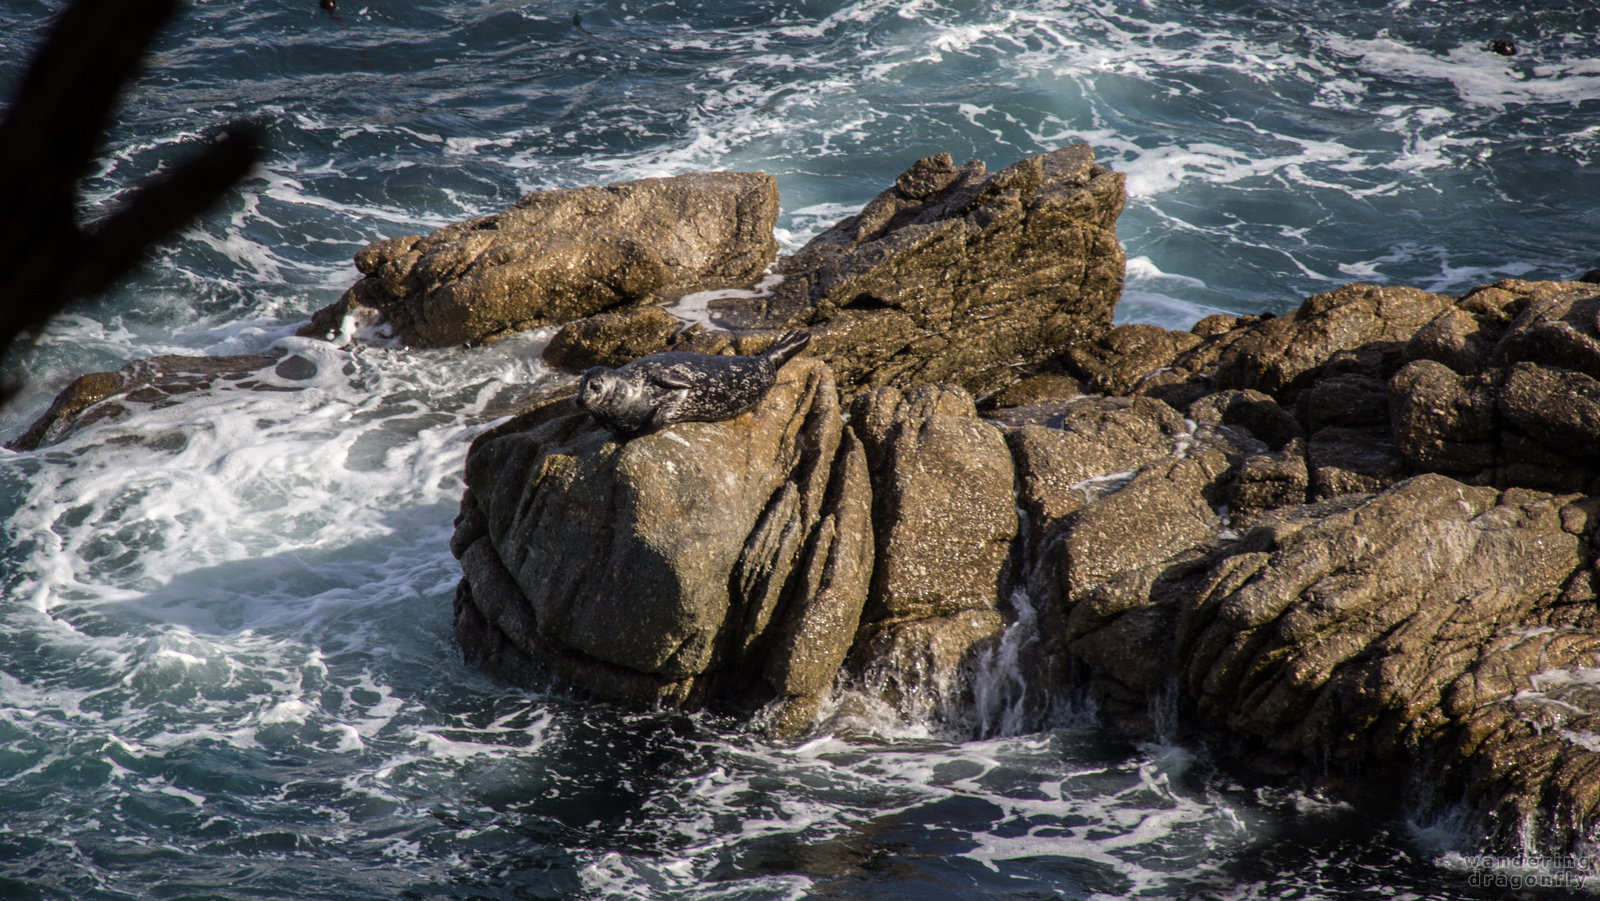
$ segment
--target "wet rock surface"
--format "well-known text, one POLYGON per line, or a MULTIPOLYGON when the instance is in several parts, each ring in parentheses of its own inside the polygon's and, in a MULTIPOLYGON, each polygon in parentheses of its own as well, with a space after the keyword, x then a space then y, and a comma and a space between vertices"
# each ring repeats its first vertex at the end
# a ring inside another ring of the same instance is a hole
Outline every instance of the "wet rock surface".
POLYGON ((193 392, 226 386, 248 390, 296 390, 318 373, 317 365, 305 356, 280 348, 267 353, 217 357, 167 355, 136 361, 116 371, 89 373, 75 380, 57 396, 50 408, 25 431, 4 445, 12 451, 30 451, 52 444, 96 423, 119 419, 131 408, 157 408, 176 404, 193 392))

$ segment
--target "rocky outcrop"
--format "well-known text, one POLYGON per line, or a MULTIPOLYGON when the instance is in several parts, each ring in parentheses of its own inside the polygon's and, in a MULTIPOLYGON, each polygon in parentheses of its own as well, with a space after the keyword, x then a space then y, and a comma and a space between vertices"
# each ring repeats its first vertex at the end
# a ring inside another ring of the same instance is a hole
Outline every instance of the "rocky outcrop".
POLYGON ((991 175, 979 161, 955 167, 947 154, 920 160, 858 214, 824 232, 778 268, 785 278, 762 305, 763 325, 813 328, 816 353, 834 366, 843 386, 891 386, 903 389, 925 384, 956 383, 975 396, 991 393, 1015 379, 1014 366, 1048 358, 1069 345, 1107 330, 1122 284, 1125 260, 1114 227, 1125 201, 1124 177, 1096 164, 1088 146, 1078 145, 1025 159, 991 175))
POLYGON ((381 322, 405 345, 429 347, 484 343, 509 332, 568 322, 612 308, 663 300, 694 291, 745 286, 755 282, 777 254, 773 231, 779 203, 774 179, 763 173, 715 172, 532 193, 500 213, 446 226, 426 236, 405 236, 372 243, 355 256, 362 278, 336 303, 318 312, 300 334, 325 338, 341 331, 348 320, 363 325, 381 322))
MULTIPOLYGON (((947 153, 920 160, 857 214, 843 220, 775 267, 783 279, 766 292, 708 302, 719 322, 735 331, 806 328, 813 333, 812 352, 830 364, 847 398, 879 385, 907 390, 923 385, 956 384, 974 396, 990 395, 1015 381, 1018 367, 1052 358, 1074 343, 1106 332, 1121 289, 1125 260, 1114 226, 1125 201, 1124 177, 1096 164, 1090 147, 1077 145, 1022 160, 992 175, 980 161, 956 167, 947 153)), ((666 336, 651 352, 674 346, 666 336)))
MULTIPOLYGON (((1268 519, 1211 561, 1178 611, 1178 672, 1200 715, 1291 759, 1323 759, 1336 771, 1362 772, 1410 766, 1439 786, 1470 784, 1494 765, 1493 748, 1524 743, 1544 728, 1586 730, 1600 709, 1540 703, 1526 695, 1554 674, 1600 664, 1600 634, 1593 632, 1592 540, 1595 502, 1578 496, 1466 486, 1445 476, 1416 476, 1376 495, 1357 495, 1319 510, 1298 509, 1268 519)), ((1493 784, 1469 789, 1501 839, 1516 842, 1526 833, 1563 845, 1586 834, 1600 811, 1600 784, 1568 786, 1547 777, 1551 769, 1600 767, 1595 751, 1570 737, 1522 755, 1529 768, 1517 778, 1537 790, 1531 797, 1493 784), (1555 821, 1531 809, 1560 798, 1555 821)))
MULTIPOLYGON (((1135 344, 1130 333, 1149 331, 1151 326, 1123 326, 1062 356, 1061 366, 1086 384, 1162 399, 1183 412, 1219 389, 1252 390, 1282 410, 1269 416, 1293 415, 1294 429, 1266 425, 1276 452, 1285 437, 1305 437, 1298 453, 1312 499, 1380 489, 1418 472, 1445 472, 1473 484, 1595 493, 1600 473, 1587 450, 1600 435, 1600 291, 1588 283, 1506 281, 1454 298, 1406 288, 1353 285, 1312 297, 1295 313, 1278 319, 1213 320, 1168 340, 1146 335, 1136 353, 1116 353, 1135 344)), ((1293 477, 1284 462, 1255 464, 1279 480, 1293 477)))
POLYGON ((507 424, 476 441, 467 466, 467 487, 453 545, 465 571, 456 603, 458 636, 466 654, 512 682, 566 682, 592 694, 626 702, 696 704, 717 701, 748 707, 779 701, 779 722, 808 722, 850 647, 867 595, 873 558, 866 460, 860 444, 843 424, 830 373, 814 360, 798 360, 783 368, 778 384, 756 410, 723 423, 679 423, 668 430, 621 442, 568 402, 507 424))
POLYGON ((544 361, 554 367, 573 372, 581 372, 593 366, 619 367, 631 361, 674 345, 682 326, 678 319, 661 307, 651 305, 609 311, 584 318, 568 325, 554 335, 543 352, 544 361))
POLYGON ((573 369, 665 349, 742 352, 778 327, 811 327, 814 354, 756 414, 726 423, 693 424, 620 445, 558 403, 499 430, 474 448, 457 544, 466 576, 458 600, 458 630, 467 653, 514 679, 562 677, 598 695, 639 702, 777 704, 782 733, 801 731, 837 677, 910 715, 960 719, 980 701, 974 674, 1004 645, 1024 671, 1008 723, 1042 723, 1070 697, 1087 694, 1112 732, 1142 739, 1158 729, 1210 737, 1247 771, 1339 784, 1427 784, 1445 804, 1463 798, 1502 845, 1572 846, 1600 827, 1600 634, 1595 564, 1600 532, 1600 287, 1508 281, 1457 298, 1408 288, 1352 285, 1312 297, 1287 317, 1209 317, 1187 332, 1109 323, 1106 237, 1121 201, 1120 181, 1072 147, 995 173, 924 159, 868 207, 780 265, 784 282, 743 303, 745 331, 685 330, 659 309, 623 309, 577 321, 552 342, 551 360, 573 369), (851 409, 841 418, 830 366, 851 409))
POLYGON ((510 681, 526 684, 566 683, 585 693, 626 703, 710 704, 749 709, 776 701, 775 729, 789 735, 808 726, 850 651, 853 682, 911 714, 944 709, 966 689, 964 664, 1004 626, 1001 604, 1011 582, 1017 526, 1012 461, 1000 430, 976 416, 971 398, 960 388, 882 389, 860 399, 846 427, 827 365, 804 358, 783 368, 778 385, 755 412, 721 423, 686 423, 621 443, 566 399, 546 405, 479 438, 468 457, 466 494, 453 545, 464 570, 456 604, 457 634, 467 655, 510 681))
POLYGON ((1592 460, 1594 379, 1600 372, 1600 287, 1565 283, 1503 282, 1456 298, 1405 289, 1352 286, 1317 296, 1283 319, 1211 321, 1172 338, 1122 328, 1060 360, 1074 380, 1126 390, 1133 398, 1088 398, 990 414, 1009 424, 1029 545, 1039 636, 1033 664, 1036 692, 1059 697, 1068 677, 1089 692, 1114 731, 1148 736, 1154 709, 1175 705, 1191 728, 1213 736, 1250 772, 1427 785, 1443 805, 1465 797, 1499 847, 1570 848, 1600 828, 1600 637, 1595 586, 1600 505, 1592 460), (1074 446, 1083 424, 1117 423, 1097 457, 1074 446), (1194 431, 1186 439, 1171 422, 1181 412, 1194 431))
MULTIPOLYGON (((618 702, 767 710, 778 735, 798 735, 840 685, 882 699, 909 716, 934 716, 1027 729, 1085 694, 1113 734, 1202 736, 1244 772, 1340 786, 1426 786, 1443 805, 1465 801, 1500 847, 1554 851, 1592 840, 1600 823, 1600 285, 1506 281, 1455 297, 1395 286, 1351 285, 1311 297, 1289 316, 1209 316, 1187 332, 1109 323, 1123 264, 1113 229, 1123 185, 1083 148, 1066 148, 990 173, 940 156, 919 161, 889 190, 778 267, 783 280, 736 300, 697 298, 740 329, 687 328, 657 301, 697 288, 750 283, 770 259, 771 191, 765 176, 693 176, 695 201, 660 181, 532 196, 501 215, 367 248, 357 260, 366 277, 309 328, 314 332, 379 315, 409 343, 476 343, 512 328, 570 320, 546 351, 558 368, 616 365, 661 349, 751 353, 784 327, 808 327, 814 341, 756 410, 721 423, 683 423, 621 443, 568 400, 550 397, 475 442, 453 548, 462 562, 455 626, 464 653, 511 682, 563 685, 618 702), (974 677, 1003 658, 1015 669, 1003 691, 974 677)), ((162 404, 196 386, 291 388, 317 374, 307 358, 282 354, 201 361, 167 357, 80 379, 14 447, 39 446, 134 403, 162 404)))
POLYGON ((1188 547, 1152 565, 1137 562, 1084 589, 1064 585, 1046 620, 1060 625, 1057 640, 1095 672, 1093 689, 1129 735, 1148 731, 1148 702, 1167 690, 1170 679, 1194 721, 1222 737, 1254 774, 1293 773, 1399 782, 1409 777, 1434 787, 1445 805, 1464 792, 1505 846, 1535 835, 1541 845, 1561 847, 1588 834, 1600 812, 1600 785, 1590 776, 1600 764, 1591 735, 1600 711, 1593 693, 1574 690, 1600 662, 1593 579, 1594 498, 1464 485, 1430 473, 1406 480, 1386 491, 1279 509, 1231 541, 1192 531, 1188 547))

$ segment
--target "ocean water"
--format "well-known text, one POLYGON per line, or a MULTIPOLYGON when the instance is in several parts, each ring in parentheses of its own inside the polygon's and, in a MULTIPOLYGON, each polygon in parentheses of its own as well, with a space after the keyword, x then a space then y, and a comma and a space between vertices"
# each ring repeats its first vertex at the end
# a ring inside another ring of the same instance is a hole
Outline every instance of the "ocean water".
MULTIPOLYGON (((433 4, 345 0, 331 13, 312 0, 203 0, 171 25, 124 104, 83 194, 91 218, 229 118, 256 118, 270 131, 270 159, 236 194, 111 293, 56 320, 38 346, 17 359, 29 386, 0 416, 0 437, 19 434, 73 376, 154 355, 296 350, 319 369, 298 391, 217 390, 87 430, 38 453, 0 453, 0 899, 686 898, 703 899, 1505 898, 1506 886, 1575 883, 1573 862, 1481 857, 1450 803, 1424 790, 1393 815, 1238 784, 1203 749, 1159 741, 1132 749, 1102 742, 1089 709, 1043 724, 1008 715, 999 664, 988 730, 835 711, 810 741, 785 746, 715 717, 632 713, 504 687, 462 664, 451 639, 450 602, 459 571, 448 550, 467 442, 552 375, 538 362, 539 333, 467 353, 294 339, 293 329, 357 278, 349 258, 367 242, 493 211, 530 191, 703 169, 765 169, 780 181, 779 237, 788 250, 861 205, 918 157, 945 151, 998 166, 1076 140, 1128 175, 1129 204, 1119 229, 1131 261, 1119 319, 1183 327, 1212 312, 1287 312, 1307 294, 1358 279, 1457 291, 1502 277, 1569 278, 1599 265, 1600 10, 1588 3, 1395 0, 1106 0, 538 3, 486 0, 433 4), (1515 40, 1517 56, 1489 53, 1491 39, 1515 40)), ((0 0, 0 97, 10 95, 57 2, 0 0)))

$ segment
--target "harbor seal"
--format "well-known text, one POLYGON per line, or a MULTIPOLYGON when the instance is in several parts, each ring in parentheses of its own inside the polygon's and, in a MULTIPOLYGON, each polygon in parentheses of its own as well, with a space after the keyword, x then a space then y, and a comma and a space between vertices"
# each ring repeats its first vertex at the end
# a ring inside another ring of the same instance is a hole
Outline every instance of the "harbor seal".
POLYGON ((685 352, 662 352, 643 357, 615 369, 599 366, 587 370, 580 379, 576 401, 602 424, 620 436, 629 437, 682 421, 721 421, 755 408, 776 382, 778 370, 809 343, 810 333, 792 330, 761 354, 752 356, 724 356, 685 352))

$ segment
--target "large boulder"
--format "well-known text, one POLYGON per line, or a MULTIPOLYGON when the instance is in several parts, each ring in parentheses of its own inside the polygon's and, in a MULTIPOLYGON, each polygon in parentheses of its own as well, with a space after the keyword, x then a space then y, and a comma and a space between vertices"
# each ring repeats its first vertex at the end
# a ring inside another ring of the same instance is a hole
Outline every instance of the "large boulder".
POLYGON ((594 695, 632 703, 728 703, 749 708, 778 701, 780 724, 805 723, 829 688, 856 632, 872 572, 873 552, 869 485, 863 448, 843 424, 831 374, 815 360, 798 359, 782 369, 778 383, 756 410, 724 422, 681 424, 622 443, 567 401, 533 412, 479 438, 468 457, 466 491, 453 545, 465 572, 457 597, 457 635, 466 654, 508 680, 524 683, 565 682, 594 695))
POLYGON ((1080 399, 1048 418, 1040 405, 989 414, 1012 424, 1021 506, 1045 533, 1028 547, 1039 630, 1033 661, 1037 685, 1085 689, 1113 730, 1138 738, 1156 728, 1153 711, 1175 709, 1182 724, 1217 738, 1232 760, 1256 776, 1316 773, 1323 784, 1424 784, 1441 805, 1466 800, 1475 822, 1498 848, 1572 849, 1600 826, 1600 694, 1593 689, 1600 651, 1596 548, 1600 546, 1600 483, 1592 454, 1600 433, 1600 291, 1590 284, 1506 281, 1453 298, 1400 288, 1351 286, 1313 297, 1296 314, 1276 319, 1213 319, 1169 338, 1147 328, 1116 330, 1064 354, 1062 377, 1133 397, 1080 399), (1117 431, 1100 428, 1101 446, 1078 449, 1068 411, 1074 404, 1108 425, 1112 401, 1123 404, 1117 431), (1161 415, 1126 417, 1154 397, 1171 404, 1194 434, 1167 458, 1158 453, 1172 428, 1161 415))
POLYGON ((1044 360, 1107 329, 1122 286, 1125 257, 1114 230, 1125 200, 1124 177, 1096 164, 1090 147, 1077 145, 1023 160, 991 175, 979 161, 956 167, 948 153, 920 160, 857 214, 841 221, 777 267, 784 280, 763 297, 725 302, 719 313, 733 325, 772 329, 807 327, 814 333, 813 352, 829 362, 849 396, 869 386, 912 387, 953 382, 977 397, 993 392, 1015 380, 1017 365, 1044 360))
POLYGON ((999 633, 1005 623, 1000 608, 1012 582, 1013 545, 1018 533, 1013 465, 1000 430, 978 418, 970 395, 956 386, 925 386, 907 393, 885 387, 862 394, 852 408, 852 427, 861 436, 872 475, 876 561, 852 667, 862 685, 893 702, 905 715, 914 716, 950 710, 968 686, 963 679, 973 654, 999 633))
POLYGON ((775 181, 764 173, 715 172, 532 193, 500 213, 445 226, 426 236, 405 236, 372 243, 356 255, 356 266, 364 276, 336 303, 318 312, 301 333, 325 338, 351 324, 366 325, 382 322, 405 345, 429 347, 484 343, 506 333, 570 321, 615 307, 665 300, 693 291, 746 286, 757 280, 777 253, 773 230, 779 205, 775 181))

